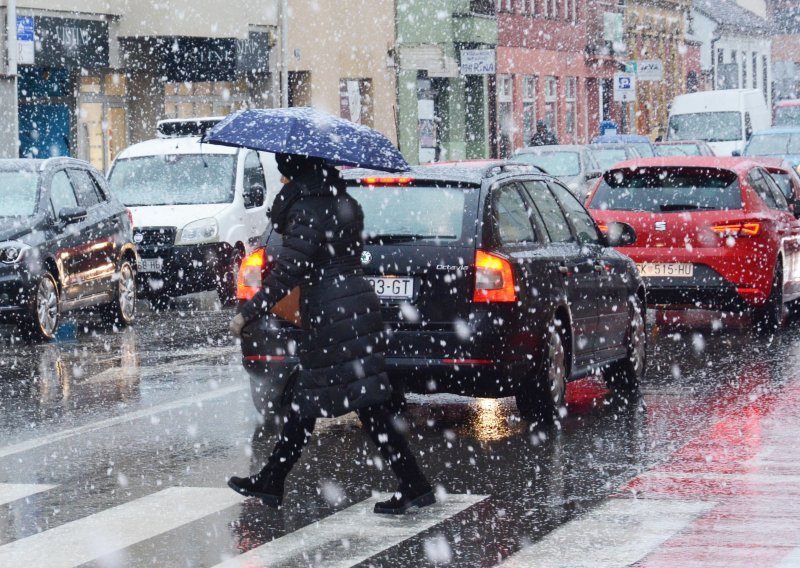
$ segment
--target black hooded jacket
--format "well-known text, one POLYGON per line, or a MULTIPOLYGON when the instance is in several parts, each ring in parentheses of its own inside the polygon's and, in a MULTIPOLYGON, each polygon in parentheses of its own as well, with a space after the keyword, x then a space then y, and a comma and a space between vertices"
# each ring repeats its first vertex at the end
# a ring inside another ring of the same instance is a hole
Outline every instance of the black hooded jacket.
POLYGON ((357 201, 347 194, 345 186, 334 168, 310 167, 293 176, 277 195, 270 214, 275 230, 282 235, 283 246, 263 281, 263 286, 253 299, 243 305, 241 312, 246 321, 264 317, 274 305, 296 286, 300 286, 301 317, 309 339, 298 348, 301 370, 293 391, 293 403, 298 406, 301 417, 338 416, 357 409, 387 401, 391 394, 391 387, 385 371, 383 323, 379 300, 363 274, 360 259, 362 248, 363 212, 357 201))

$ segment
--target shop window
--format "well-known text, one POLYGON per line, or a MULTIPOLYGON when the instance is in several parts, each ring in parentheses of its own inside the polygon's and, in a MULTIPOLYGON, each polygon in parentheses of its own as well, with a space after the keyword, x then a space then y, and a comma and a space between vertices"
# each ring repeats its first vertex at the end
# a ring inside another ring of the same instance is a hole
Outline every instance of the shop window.
POLYGON ((535 76, 525 76, 523 79, 523 133, 525 144, 529 143, 535 132, 536 113, 535 108, 535 76))
POLYGON ((246 80, 239 81, 220 81, 174 82, 166 83, 164 87, 165 100, 164 113, 164 118, 188 118, 206 116, 224 116, 235 110, 246 108, 248 93, 246 80))
POLYGON ((576 22, 577 0, 564 0, 564 6, 563 15, 565 20, 571 22, 576 22))
POLYGON ((748 83, 747 68, 747 60, 744 53, 743 55, 741 68, 742 76, 742 83, 741 81, 742 88, 746 88, 748 83))
MULTIPOLYGON (((752 88, 758 88, 757 73, 758 57, 756 52, 752 52, 752 88)), ((762 69, 762 73, 764 72, 762 69)))
POLYGON ((311 73, 308 71, 290 71, 288 74, 288 106, 292 107, 299 106, 311 106, 311 73))
POLYGON ((565 131, 569 134, 575 134, 576 124, 576 99, 577 81, 576 77, 566 77, 564 84, 565 100, 565 131))
POLYGON ((555 134, 557 134, 557 78, 553 76, 549 76, 545 78, 545 113, 544 120, 550 129, 555 134))
POLYGON ((505 158, 511 155, 513 148, 513 78, 509 75, 499 75, 497 80, 498 113, 500 133, 499 134, 499 156, 505 158))
POLYGON ((497 0, 497 12, 512 12, 512 0, 497 0))
POLYGON ((545 17, 554 19, 558 17, 558 0, 543 0, 544 14, 545 17))
POLYGON ((350 120, 356 123, 372 127, 374 122, 373 117, 373 110, 372 79, 340 79, 339 83, 340 105, 340 116, 345 119, 350 120))
POLYGON ((762 88, 765 101, 769 102, 769 93, 768 70, 768 60, 767 56, 762 56, 762 88))

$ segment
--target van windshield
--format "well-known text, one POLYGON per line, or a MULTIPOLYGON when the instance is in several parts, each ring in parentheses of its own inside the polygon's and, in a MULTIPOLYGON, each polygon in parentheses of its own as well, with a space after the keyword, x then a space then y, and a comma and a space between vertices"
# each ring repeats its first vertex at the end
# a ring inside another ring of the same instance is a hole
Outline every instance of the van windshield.
POLYGON ((111 192, 127 206, 186 205, 220 203, 229 203, 233 201, 234 191, 236 156, 232 154, 221 155, 197 154, 175 154, 171 155, 157 155, 117 160, 109 176, 111 192))
POLYGON ((680 140, 697 139, 712 142, 742 140, 742 130, 741 113, 734 111, 722 112, 699 113, 672 115, 669 119, 669 140, 680 140))

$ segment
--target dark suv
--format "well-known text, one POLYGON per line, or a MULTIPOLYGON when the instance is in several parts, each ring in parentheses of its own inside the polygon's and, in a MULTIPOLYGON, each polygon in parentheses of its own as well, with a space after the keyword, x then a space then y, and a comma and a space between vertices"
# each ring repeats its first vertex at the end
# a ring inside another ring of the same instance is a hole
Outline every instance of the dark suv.
MULTIPOLYGON (((445 392, 484 397, 515 396, 521 415, 532 420, 551 420, 562 412, 566 381, 600 369, 611 387, 622 390, 635 389, 645 370, 645 290, 632 260, 609 247, 636 239, 628 225, 614 224, 604 237, 589 214, 564 185, 530 166, 508 163, 417 167, 408 174, 389 175, 355 169, 345 172, 349 192, 364 209, 366 240, 361 262, 381 301, 388 332, 387 359, 391 380, 406 390, 423 393, 445 392)), ((243 362, 250 375, 254 401, 261 412, 275 399, 275 377, 288 375, 295 366, 294 347, 305 339, 305 332, 273 316, 245 328, 242 340, 243 362)), ((252 297, 270 263, 270 257, 280 253, 281 236, 267 230, 263 249, 246 258, 239 272, 239 299, 252 297)))
POLYGON ((46 160, 20 159, 0 160, 0 319, 13 322, 34 337, 51 340, 57 330, 60 312, 100 305, 106 319, 121 325, 131 324, 135 313, 135 270, 137 259, 131 236, 131 222, 124 206, 111 196, 102 175, 86 162, 70 158, 55 158, 46 160))

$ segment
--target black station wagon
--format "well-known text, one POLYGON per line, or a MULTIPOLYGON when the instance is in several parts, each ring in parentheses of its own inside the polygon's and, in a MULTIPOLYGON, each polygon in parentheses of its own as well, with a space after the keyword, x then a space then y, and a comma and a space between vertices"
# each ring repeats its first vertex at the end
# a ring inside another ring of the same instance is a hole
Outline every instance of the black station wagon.
MULTIPOLYGON (((635 390, 646 369, 645 289, 632 260, 610 247, 636 240, 631 226, 616 223, 601 231, 585 209, 563 184, 530 166, 505 162, 416 167, 410 173, 389 175, 365 170, 347 170, 348 191, 364 209, 366 238, 362 259, 363 270, 381 299, 388 339, 386 356, 392 381, 407 391, 422 393, 444 392, 483 397, 515 396, 520 415, 531 420, 550 421, 562 414, 566 381, 600 370, 611 388, 623 391, 635 390)), ((254 402, 262 412, 275 400, 274 378, 290 372, 297 363, 293 348, 304 339, 305 332, 274 316, 245 327, 242 340, 243 362, 250 375, 254 402)), ((280 253, 281 235, 267 230, 262 248, 243 261, 239 276, 239 298, 251 298, 270 266, 270 257, 280 253)))
POLYGON ((137 256, 131 237, 131 222, 124 206, 109 194, 104 177, 88 163, 70 158, 55 158, 47 160, 19 159, 0 160, 0 321, 12 321, 34 338, 52 339, 58 327, 60 314, 64 311, 99 306, 106 321, 125 326, 133 321, 135 312, 135 275, 137 256))

